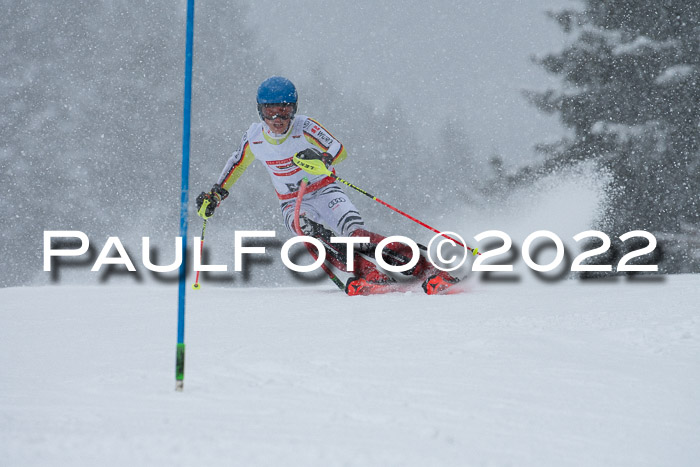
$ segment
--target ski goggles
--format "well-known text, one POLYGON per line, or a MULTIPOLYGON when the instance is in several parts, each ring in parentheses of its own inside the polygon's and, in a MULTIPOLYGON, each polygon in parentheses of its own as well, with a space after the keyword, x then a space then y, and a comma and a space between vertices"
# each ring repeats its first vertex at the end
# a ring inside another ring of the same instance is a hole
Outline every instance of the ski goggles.
POLYGON ((260 112, 263 119, 269 120, 273 120, 277 119, 286 120, 293 118, 296 110, 294 104, 263 104, 261 107, 260 112))

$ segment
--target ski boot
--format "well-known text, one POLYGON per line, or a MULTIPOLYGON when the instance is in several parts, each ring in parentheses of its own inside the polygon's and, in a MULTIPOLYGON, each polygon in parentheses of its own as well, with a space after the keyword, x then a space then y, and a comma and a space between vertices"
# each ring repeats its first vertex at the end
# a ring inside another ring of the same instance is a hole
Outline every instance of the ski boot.
POLYGON ((443 271, 441 271, 430 276, 422 283, 422 287, 426 294, 431 295, 435 295, 443 293, 455 284, 460 280, 443 271))
POLYGON ((378 270, 373 264, 368 261, 356 256, 356 260, 358 267, 358 275, 350 278, 346 284, 345 291, 349 296, 363 295, 367 295, 385 293, 392 291, 396 284, 395 280, 378 270))

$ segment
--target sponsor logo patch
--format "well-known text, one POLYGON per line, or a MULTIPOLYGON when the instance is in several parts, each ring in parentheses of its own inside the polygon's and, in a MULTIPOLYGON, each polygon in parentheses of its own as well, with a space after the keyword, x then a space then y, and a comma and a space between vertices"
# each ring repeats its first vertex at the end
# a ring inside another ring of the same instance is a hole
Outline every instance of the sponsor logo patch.
POLYGON ((332 209, 340 203, 342 203, 346 202, 346 199, 341 197, 334 199, 328 203, 328 207, 332 209))

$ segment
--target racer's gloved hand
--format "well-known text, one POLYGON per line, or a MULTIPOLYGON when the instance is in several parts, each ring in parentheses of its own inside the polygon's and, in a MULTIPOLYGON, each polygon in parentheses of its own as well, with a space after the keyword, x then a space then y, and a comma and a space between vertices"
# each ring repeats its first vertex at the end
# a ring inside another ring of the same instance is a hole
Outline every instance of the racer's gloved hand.
POLYGON ((207 219, 212 217, 217 206, 229 195, 228 191, 222 188, 219 184, 215 184, 209 192, 202 192, 196 199, 197 212, 200 217, 207 219))
POLYGON ((322 152, 314 147, 308 148, 301 151, 294 156, 300 159, 306 161, 315 160, 321 160, 327 169, 331 166, 333 160, 333 156, 326 152, 322 152))

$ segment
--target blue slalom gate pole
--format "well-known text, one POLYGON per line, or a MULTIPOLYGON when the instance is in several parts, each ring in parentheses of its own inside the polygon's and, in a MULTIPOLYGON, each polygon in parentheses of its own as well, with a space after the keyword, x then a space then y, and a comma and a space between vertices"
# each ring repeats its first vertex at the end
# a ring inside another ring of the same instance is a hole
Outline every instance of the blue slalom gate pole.
POLYGON ((176 391, 182 391, 184 386, 185 345, 184 341, 185 319, 185 288, 187 265, 187 248, 188 242, 187 238, 188 222, 190 150, 191 97, 194 17, 194 0, 187 0, 186 52, 185 69, 184 102, 183 135, 182 142, 181 195, 180 214, 180 236, 182 240, 182 261, 179 271, 178 322, 176 357, 176 391))

